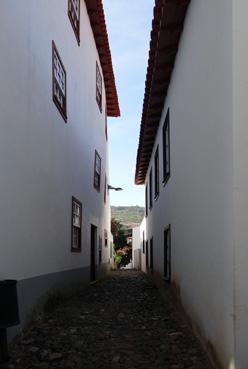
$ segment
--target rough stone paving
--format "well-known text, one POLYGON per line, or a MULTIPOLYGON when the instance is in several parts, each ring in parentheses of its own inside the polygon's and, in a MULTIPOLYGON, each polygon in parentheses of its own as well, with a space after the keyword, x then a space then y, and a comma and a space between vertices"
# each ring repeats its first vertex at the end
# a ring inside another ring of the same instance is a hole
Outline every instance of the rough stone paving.
POLYGON ((61 302, 54 310, 35 323, 10 349, 11 361, 2 368, 33 369, 60 368, 97 369, 209 369, 210 365, 206 356, 198 342, 187 325, 171 302, 162 299, 159 292, 145 275, 137 272, 114 272, 106 279, 97 283, 83 288, 81 292, 61 302))

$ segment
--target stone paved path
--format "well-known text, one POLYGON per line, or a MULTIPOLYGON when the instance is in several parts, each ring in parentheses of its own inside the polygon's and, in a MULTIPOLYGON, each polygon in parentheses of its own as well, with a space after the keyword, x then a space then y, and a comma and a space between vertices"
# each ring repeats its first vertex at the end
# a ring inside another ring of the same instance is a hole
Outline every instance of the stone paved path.
POLYGON ((209 363, 198 342, 173 306, 169 301, 165 303, 160 296, 159 292, 144 275, 136 272, 123 272, 119 274, 115 272, 108 279, 85 288, 82 293, 64 301, 56 309, 34 325, 11 349, 12 361, 5 367, 20 369, 51 369, 56 368, 97 369, 210 369, 209 363))

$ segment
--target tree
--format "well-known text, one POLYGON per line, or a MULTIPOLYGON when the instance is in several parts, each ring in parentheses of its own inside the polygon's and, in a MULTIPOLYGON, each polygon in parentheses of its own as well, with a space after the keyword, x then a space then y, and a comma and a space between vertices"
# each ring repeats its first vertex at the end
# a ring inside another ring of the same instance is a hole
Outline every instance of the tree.
POLYGON ((114 218, 112 218, 111 221, 111 232, 115 238, 115 236, 117 236, 121 228, 121 223, 117 220, 114 218))

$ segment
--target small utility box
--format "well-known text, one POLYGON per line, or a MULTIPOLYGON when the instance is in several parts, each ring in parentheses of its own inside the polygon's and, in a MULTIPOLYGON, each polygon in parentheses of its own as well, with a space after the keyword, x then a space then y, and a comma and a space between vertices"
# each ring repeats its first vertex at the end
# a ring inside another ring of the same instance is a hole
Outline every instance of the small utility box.
POLYGON ((19 313, 17 291, 17 280, 4 280, 0 282, 0 363, 8 360, 7 336, 7 328, 17 325, 20 323, 19 317, 19 313))

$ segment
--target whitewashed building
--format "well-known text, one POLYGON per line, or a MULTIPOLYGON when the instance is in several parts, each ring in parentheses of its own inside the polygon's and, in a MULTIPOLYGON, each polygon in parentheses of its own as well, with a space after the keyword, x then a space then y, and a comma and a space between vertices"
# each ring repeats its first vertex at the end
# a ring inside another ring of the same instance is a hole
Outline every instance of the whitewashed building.
POLYGON ((95 280, 99 264, 108 265, 110 256, 110 219, 108 155, 107 116, 120 116, 102 0, 0 0, 0 168, 1 172, 0 189, 0 280, 17 279, 21 320, 24 324, 32 307, 51 289, 77 282, 95 280))
POLYGON ((148 265, 155 277, 170 282, 175 287, 186 312, 217 361, 226 369, 246 369, 248 365, 247 334, 248 330, 248 177, 247 171, 248 155, 248 72, 248 26, 247 19, 248 3, 241 0, 185 0, 171 1, 157 0, 155 5, 139 145, 137 157, 136 184, 145 184, 146 196, 146 239, 148 246, 143 250, 147 257, 148 265))

